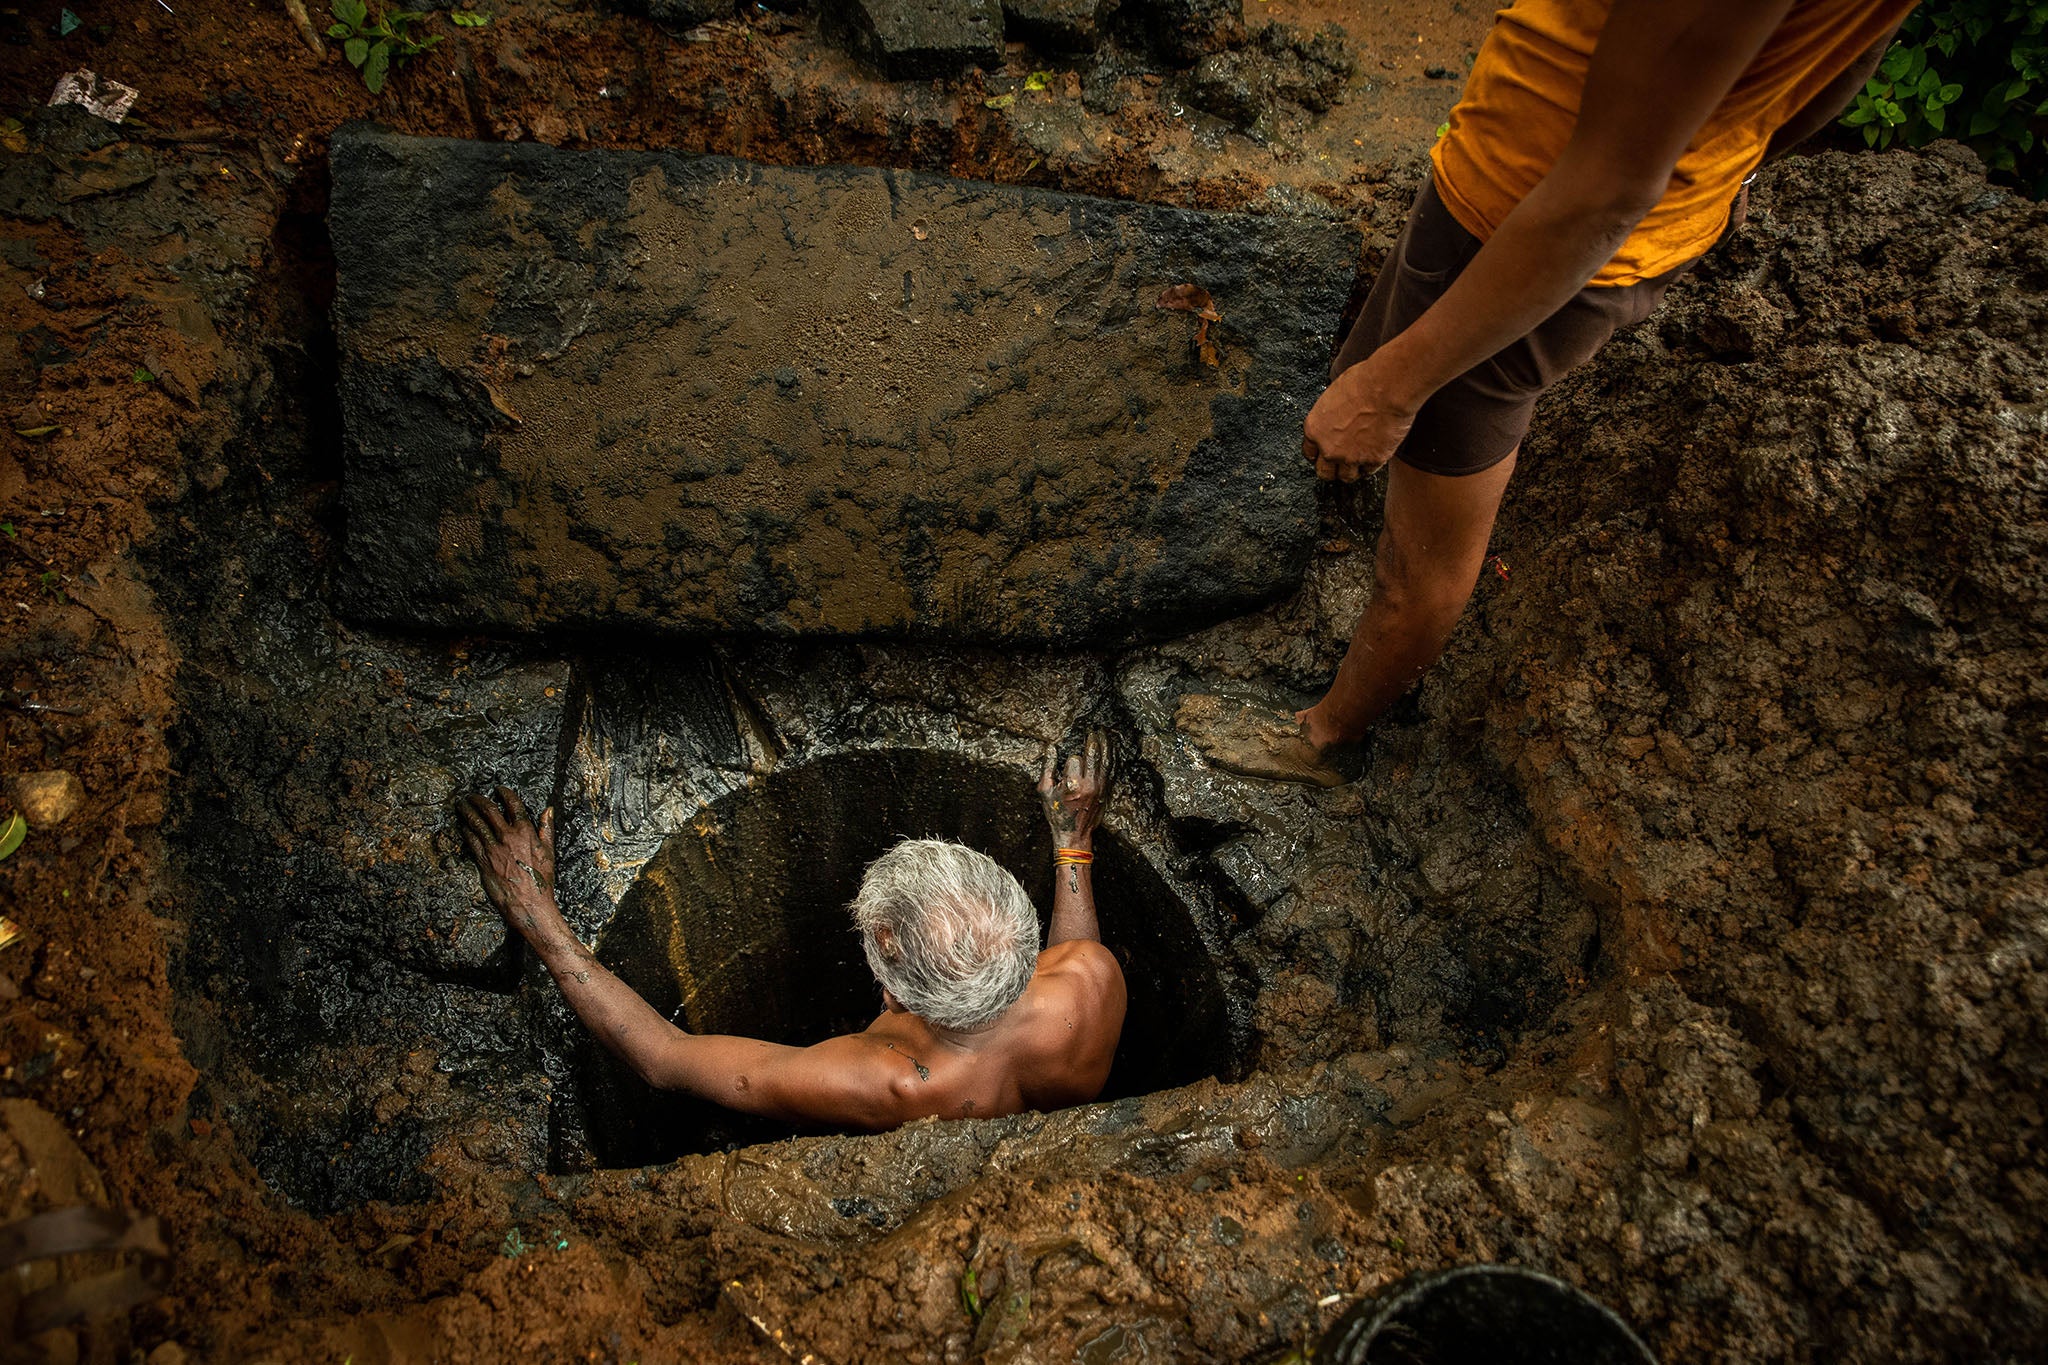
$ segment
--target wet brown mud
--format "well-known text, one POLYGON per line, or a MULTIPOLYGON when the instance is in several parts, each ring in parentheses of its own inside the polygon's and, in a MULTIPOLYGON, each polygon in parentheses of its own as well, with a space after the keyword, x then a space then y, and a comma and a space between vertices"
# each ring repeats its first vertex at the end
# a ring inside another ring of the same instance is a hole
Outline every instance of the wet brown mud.
MULTIPOLYGON (((0 1133, 0 1219, 83 1199, 158 1214, 175 1258, 167 1296, 116 1319, 6 1348, 28 1359, 303 1360, 1255 1359, 1297 1346, 1357 1298, 1416 1270, 1488 1258, 1544 1268, 1612 1302, 1667 1359, 2033 1359, 2043 1349, 2043 847, 2042 311, 2048 226, 1955 154, 1797 160, 1763 177, 1750 226, 1543 409, 1494 547, 1502 556, 1444 663, 1377 738, 1355 787, 1277 789, 1210 768, 1171 724, 1184 697, 1236 687, 1301 700, 1325 679, 1369 583, 1369 502, 1329 496, 1306 585, 1278 605, 1175 641, 1116 653, 1040 654, 874 644, 661 646, 370 630, 333 606, 343 533, 320 139, 370 98, 296 52, 286 24, 146 17, 90 39, 103 72, 152 70, 150 130, 42 126, 4 161, 6 376, 22 397, 1 459, 7 770, 73 770, 87 800, 0 866, 22 940, 0 952, 0 1096, 39 1115, 0 1133), (444 825, 446 797, 500 773, 558 794, 577 925, 592 933, 699 814, 881 754, 1026 778, 1044 749, 1086 723, 1110 725, 1132 760, 1112 823, 1197 925, 1240 1034, 1230 1067, 1061 1113, 769 1142, 636 1168, 589 1169, 572 1032, 476 898, 444 825)), ((1186 205, 1336 213, 1385 248, 1435 121, 1426 66, 1462 63, 1460 15, 1275 3, 1259 17, 1352 23, 1359 67, 1325 115, 1288 103, 1251 136, 1177 98, 1187 72, 1129 57, 1071 67, 1021 50, 979 87, 881 83, 805 27, 731 26, 687 44, 590 12, 517 7, 398 78, 375 114, 408 130, 900 166, 1186 205)), ((25 109, 78 57, 36 31, 0 85, 25 109)))

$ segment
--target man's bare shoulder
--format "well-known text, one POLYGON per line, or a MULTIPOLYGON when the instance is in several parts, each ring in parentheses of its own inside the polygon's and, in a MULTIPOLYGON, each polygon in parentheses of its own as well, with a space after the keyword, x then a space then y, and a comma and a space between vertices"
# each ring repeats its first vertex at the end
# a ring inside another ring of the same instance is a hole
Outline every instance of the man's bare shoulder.
POLYGON ((791 1052, 775 1080, 782 1084, 785 1102, 803 1118, 879 1130, 893 1128, 914 1114, 922 1069, 910 1047, 882 1027, 863 1032, 839 1035, 791 1052))
POLYGON ((1122 969, 1111 951, 1097 941, 1076 940, 1053 946, 1040 954, 1037 970, 1022 1002, 1029 1010, 1027 1031, 1037 1053, 1049 1048, 1056 1054, 1095 1051, 1095 1035, 1120 1029, 1127 995, 1122 969))
POLYGON ((1049 947, 1038 955, 1036 977, 1069 981, 1078 986, 1099 988, 1122 984, 1122 970, 1113 953, 1098 940, 1076 939, 1049 947))

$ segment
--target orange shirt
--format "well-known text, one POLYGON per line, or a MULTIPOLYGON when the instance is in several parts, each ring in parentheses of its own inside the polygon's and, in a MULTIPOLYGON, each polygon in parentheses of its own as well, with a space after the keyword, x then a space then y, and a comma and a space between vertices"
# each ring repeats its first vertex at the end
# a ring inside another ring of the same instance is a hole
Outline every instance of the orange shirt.
MULTIPOLYGON (((1742 180, 1758 166, 1772 135, 1858 57, 1881 40, 1918 0, 1796 0, 1785 19, 1682 154, 1664 197, 1590 283, 1596 286, 1625 286, 1666 273, 1701 255, 1719 238, 1742 180)), ((1607 17, 1610 0, 1517 0, 1501 12, 1480 51, 1446 134, 1431 151, 1436 189, 1451 214, 1483 241, 1549 170, 1573 132, 1588 66, 1607 17)))

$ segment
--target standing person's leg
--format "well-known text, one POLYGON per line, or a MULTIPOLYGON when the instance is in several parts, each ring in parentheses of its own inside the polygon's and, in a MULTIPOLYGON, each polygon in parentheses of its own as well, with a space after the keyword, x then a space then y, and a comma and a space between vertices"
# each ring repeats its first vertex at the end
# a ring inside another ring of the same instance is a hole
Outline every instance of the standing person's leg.
POLYGON ((1548 387, 1597 352, 1616 330, 1650 314, 1680 270, 1634 286, 1584 290, 1526 337, 1454 381, 1427 403, 1389 469, 1383 526, 1376 550, 1372 593, 1334 682, 1322 700, 1295 715, 1307 740, 1319 753, 1361 738, 1436 659, 1467 605, 1485 560, 1487 545, 1537 399, 1548 387))
POLYGON ((1518 451, 1479 473, 1457 476, 1428 473, 1397 460, 1390 465, 1382 532, 1376 545, 1372 592, 1336 677, 1322 701, 1297 714, 1310 743, 1319 751, 1360 738, 1437 658, 1469 600, 1483 564, 1496 513, 1515 466, 1518 451))
MULTIPOLYGON (((1376 547, 1372 595, 1330 689, 1316 705, 1290 715, 1266 698, 1197 693, 1184 695, 1175 722, 1213 766, 1246 776, 1329 786, 1346 780, 1345 765, 1331 763, 1331 750, 1359 738, 1434 663, 1469 600, 1485 558, 1489 538, 1537 399, 1548 386, 1598 351, 1615 330, 1646 317, 1681 270, 1637 285, 1584 290, 1526 337, 1445 386, 1424 405, 1391 464, 1382 531, 1376 547)), ((1332 377, 1362 360, 1426 310, 1480 249, 1427 183, 1332 366, 1332 377)))

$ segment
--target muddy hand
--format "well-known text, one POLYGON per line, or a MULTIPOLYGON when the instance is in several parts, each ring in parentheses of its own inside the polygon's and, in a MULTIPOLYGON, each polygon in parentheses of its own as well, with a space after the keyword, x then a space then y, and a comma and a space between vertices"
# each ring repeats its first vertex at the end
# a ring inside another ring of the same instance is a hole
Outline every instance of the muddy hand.
POLYGON ((1351 483, 1387 464, 1414 423, 1415 412, 1396 399, 1389 386, 1381 382, 1373 357, 1342 372, 1315 402, 1304 422, 1303 451, 1321 479, 1351 483))
POLYGON ((1036 788, 1057 845, 1064 847, 1089 847, 1113 778, 1113 754, 1107 734, 1099 729, 1089 732, 1081 753, 1067 757, 1063 776, 1057 772, 1058 755, 1056 746, 1048 750, 1043 772, 1036 788))
POLYGON ((458 804, 465 846, 478 865, 484 890, 494 907, 510 919, 518 911, 529 911, 542 905, 552 909, 555 874, 552 806, 545 811, 536 827, 517 793, 506 787, 498 787, 495 796, 481 795, 467 798, 458 804))

